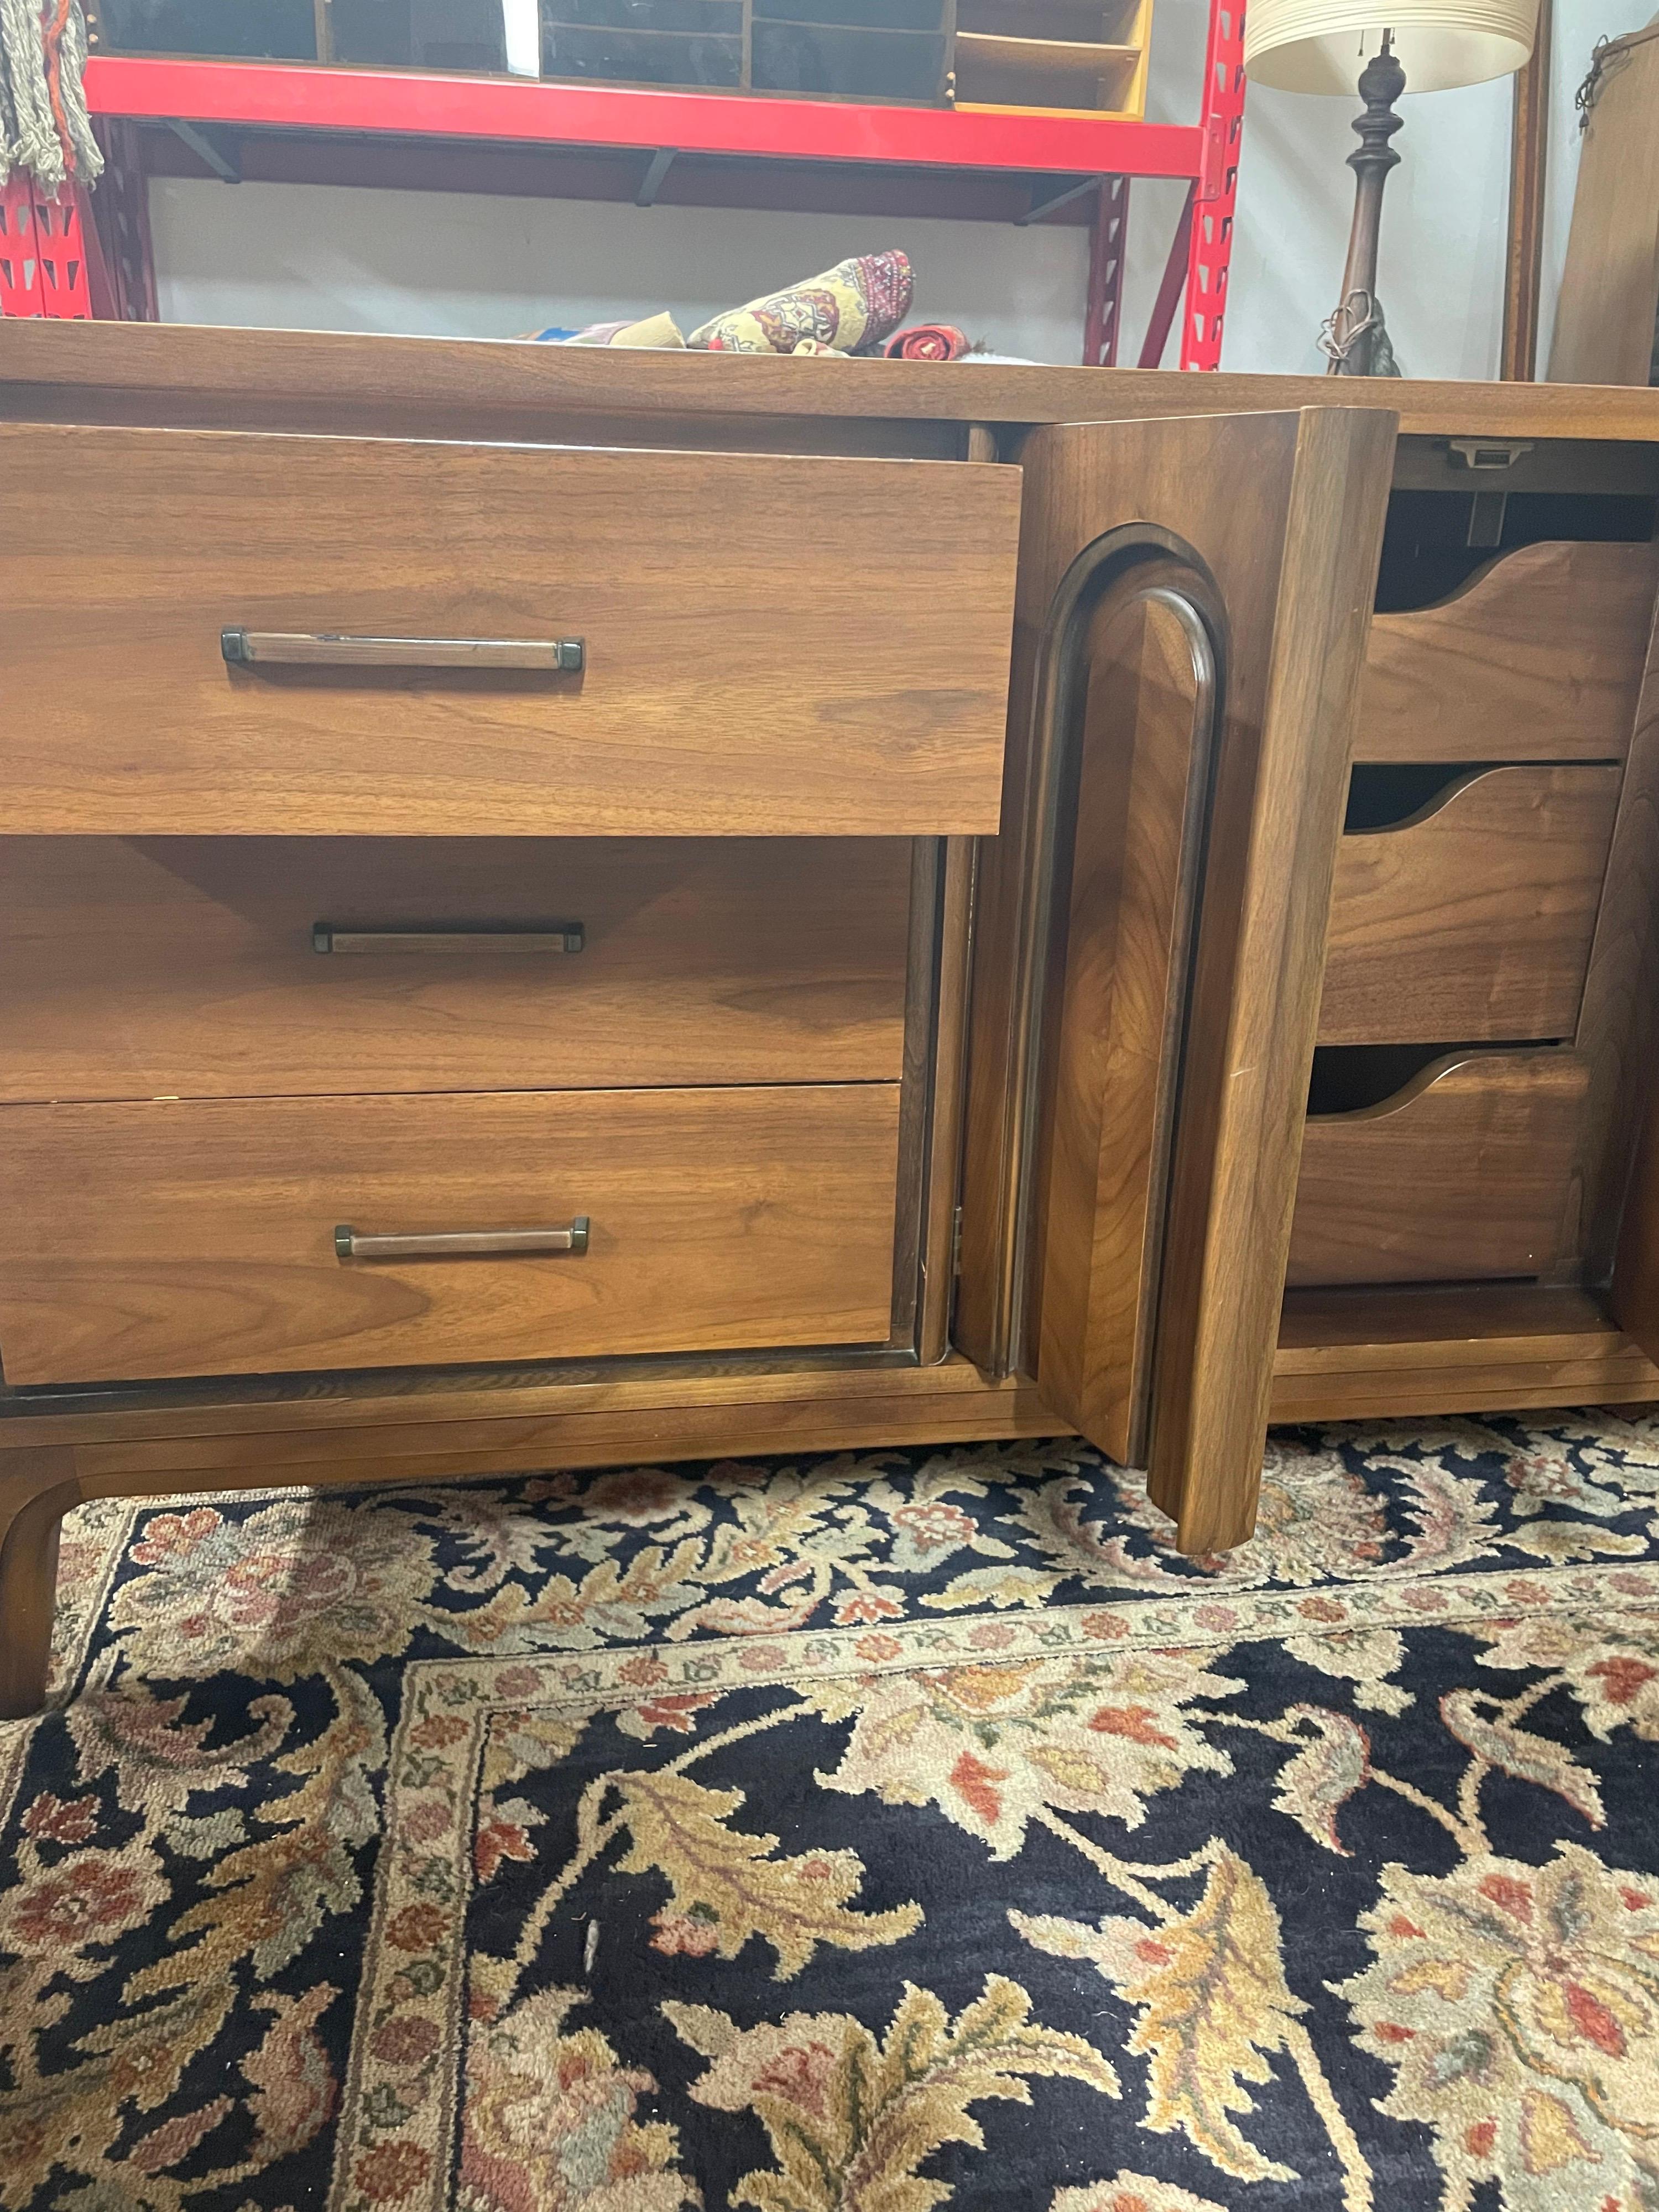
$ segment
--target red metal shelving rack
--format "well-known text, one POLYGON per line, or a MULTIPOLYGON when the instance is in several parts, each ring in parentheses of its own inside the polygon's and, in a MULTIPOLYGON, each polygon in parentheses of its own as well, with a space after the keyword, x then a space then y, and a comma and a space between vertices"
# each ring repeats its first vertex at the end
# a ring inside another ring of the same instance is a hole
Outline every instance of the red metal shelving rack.
POLYGON ((276 63, 94 55, 86 71, 87 98, 111 161, 94 198, 107 272, 92 246, 94 305, 38 282, 10 283, 4 313, 155 314, 144 198, 146 170, 395 181, 615 198, 617 160, 642 163, 626 192, 642 205, 660 197, 672 163, 700 173, 672 194, 691 204, 771 205, 765 178, 745 185, 739 172, 760 165, 792 180, 786 204, 859 205, 852 178, 874 179, 885 207, 1018 220, 1090 221, 1093 234, 1084 358, 1099 365, 1115 362, 1130 179, 1135 177, 1186 179, 1188 196, 1140 360, 1158 366, 1182 301, 1180 365, 1201 370, 1219 367, 1243 112, 1242 10, 1235 0, 1211 0, 1202 118, 1185 127, 1091 115, 933 108, 276 63))

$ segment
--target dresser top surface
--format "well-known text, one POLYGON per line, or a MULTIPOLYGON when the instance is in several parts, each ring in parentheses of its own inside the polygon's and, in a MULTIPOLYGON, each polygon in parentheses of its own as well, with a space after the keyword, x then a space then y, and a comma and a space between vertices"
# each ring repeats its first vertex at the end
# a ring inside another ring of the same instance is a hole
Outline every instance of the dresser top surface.
POLYGON ((1121 419, 1348 404, 1397 410, 1403 434, 1572 438, 1659 442, 1659 390, 1633 387, 1357 379, 782 357, 557 347, 520 342, 16 319, 0 320, 0 415, 27 417, 31 392, 47 387, 131 394, 208 394, 246 401, 251 420, 263 401, 306 399, 420 406, 505 408, 567 416, 574 412, 704 414, 1004 423, 1121 419))

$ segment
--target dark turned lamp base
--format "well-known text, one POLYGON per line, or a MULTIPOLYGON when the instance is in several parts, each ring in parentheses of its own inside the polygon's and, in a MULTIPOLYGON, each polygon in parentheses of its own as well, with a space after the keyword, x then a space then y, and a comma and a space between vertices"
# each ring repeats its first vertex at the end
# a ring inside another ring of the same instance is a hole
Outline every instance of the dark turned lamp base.
POLYGON ((1376 302, 1376 275, 1382 189, 1388 173, 1401 159, 1389 142, 1403 124, 1393 106, 1405 88, 1406 73, 1392 51, 1392 32, 1384 32, 1382 51, 1366 64, 1357 86, 1365 108, 1352 126, 1362 143, 1346 159, 1357 177, 1355 207, 1340 304, 1322 329, 1320 344, 1328 357, 1328 374, 1352 375, 1395 373, 1376 302))

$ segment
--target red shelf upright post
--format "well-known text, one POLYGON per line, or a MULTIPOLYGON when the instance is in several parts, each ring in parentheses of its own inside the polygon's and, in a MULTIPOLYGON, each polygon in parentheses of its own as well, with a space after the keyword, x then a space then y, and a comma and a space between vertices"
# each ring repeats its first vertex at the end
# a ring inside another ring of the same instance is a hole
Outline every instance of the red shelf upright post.
POLYGON ((1127 248, 1130 178, 1121 175, 1108 175, 1100 179, 1097 212, 1092 232, 1084 357, 1085 366, 1115 366, 1117 358, 1124 263, 1127 248))
MULTIPOLYGON (((159 317, 148 207, 148 184, 138 126, 129 118, 100 117, 94 126, 106 166, 92 198, 93 229, 107 274, 108 305, 97 304, 95 313, 108 319, 156 322, 159 317)), ((94 293, 99 289, 94 264, 94 293)))
POLYGON ((1215 370, 1219 368, 1233 234, 1245 91, 1243 0, 1212 0, 1205 79, 1202 163, 1194 203, 1188 251, 1188 276, 1180 359, 1182 369, 1215 370))
POLYGON ((0 316, 86 319, 93 315, 84 224, 84 195, 70 182, 48 197, 21 167, 15 168, 0 191, 0 316))

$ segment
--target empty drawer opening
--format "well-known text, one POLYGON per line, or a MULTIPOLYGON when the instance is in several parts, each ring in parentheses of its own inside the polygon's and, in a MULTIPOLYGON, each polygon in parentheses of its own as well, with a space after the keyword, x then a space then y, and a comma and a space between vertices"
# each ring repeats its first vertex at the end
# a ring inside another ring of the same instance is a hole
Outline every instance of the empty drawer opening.
POLYGON ((1352 773, 1343 834, 1351 836, 1397 828, 1443 799, 1457 784, 1477 769, 1470 764, 1394 763, 1356 765, 1352 773))
POLYGON ((1648 495, 1504 490, 1500 475, 1462 490, 1395 489, 1390 499, 1375 607, 1378 613, 1404 612, 1430 607, 1455 592, 1495 557, 1523 546, 1547 542, 1646 543, 1655 536, 1659 502, 1648 495))
POLYGON ((1497 1042, 1455 1043, 1437 1042, 1321 1048, 1315 1052, 1307 1109, 1310 1118, 1359 1113, 1381 1106, 1407 1091, 1433 1062, 1474 1053, 1490 1056, 1510 1051, 1535 1052, 1559 1041, 1513 1040, 1497 1042))
MULTIPOLYGON (((1448 763, 1399 762, 1356 764, 1352 772, 1343 829, 1345 836, 1361 836, 1399 829, 1430 817, 1449 800, 1461 787, 1475 779, 1504 774, 1485 763, 1448 763)), ((1571 774, 1587 769, 1614 771, 1607 781, 1607 836, 1610 838, 1612 809, 1617 797, 1618 761, 1531 763, 1527 767, 1540 773, 1559 766, 1571 774)), ((1601 857, 1604 860, 1606 838, 1601 841, 1601 857)))

